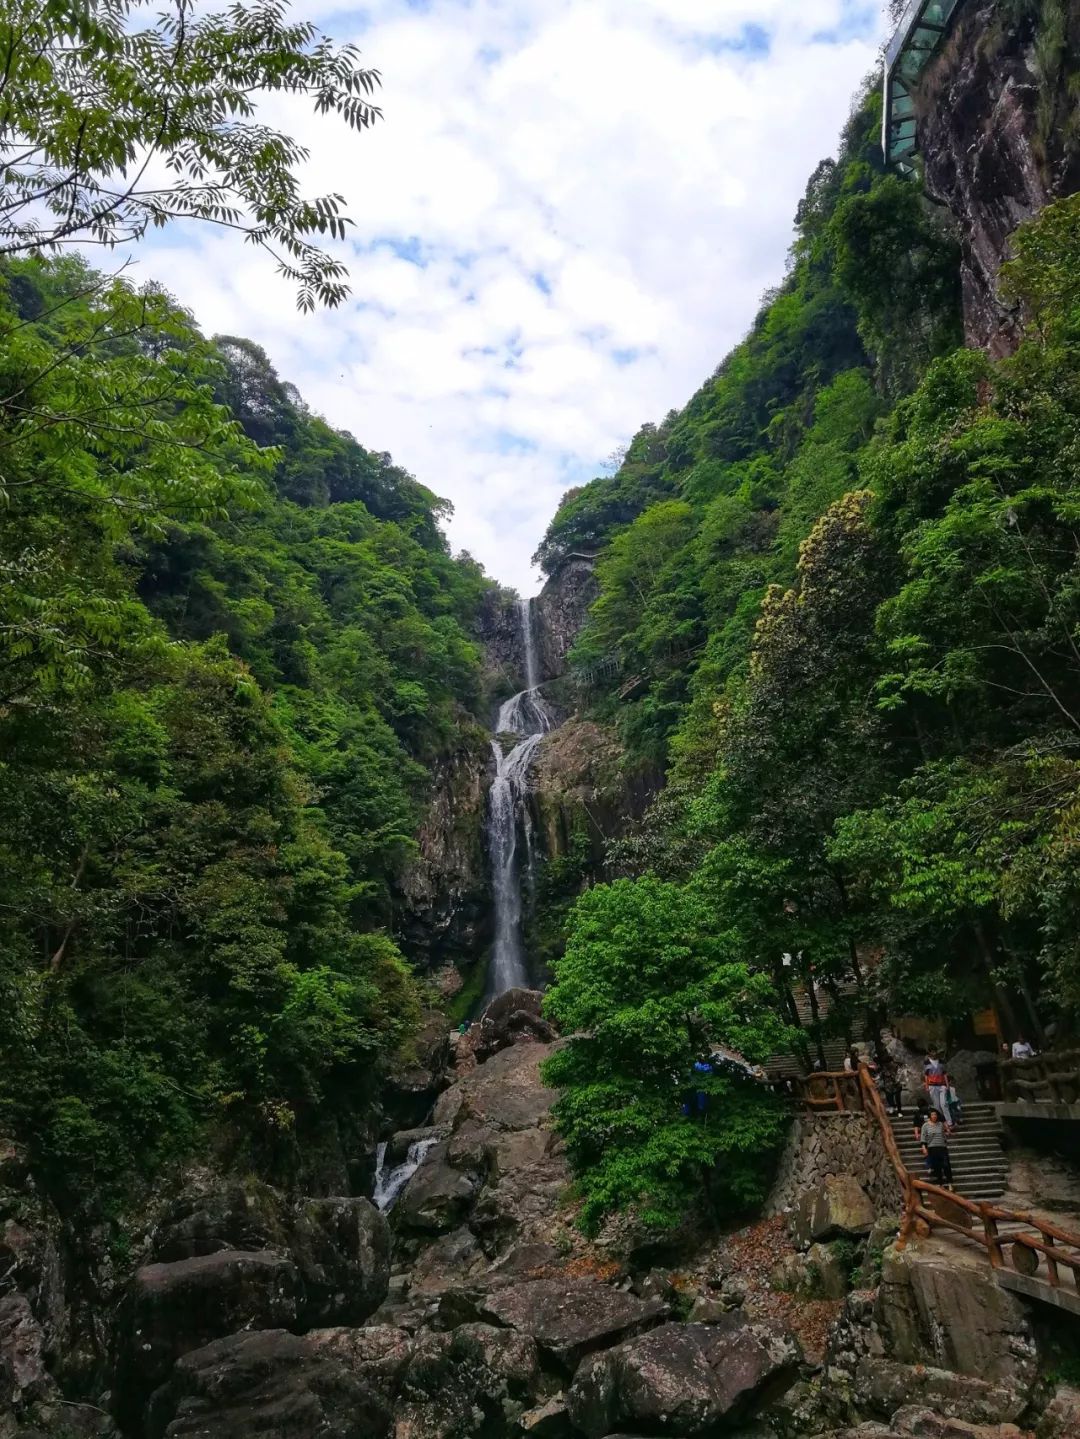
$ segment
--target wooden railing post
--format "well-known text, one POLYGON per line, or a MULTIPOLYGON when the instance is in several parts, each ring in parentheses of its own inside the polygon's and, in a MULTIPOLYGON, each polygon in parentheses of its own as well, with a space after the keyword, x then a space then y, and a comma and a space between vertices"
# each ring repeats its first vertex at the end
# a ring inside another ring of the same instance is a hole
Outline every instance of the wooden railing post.
POLYGON ((1044 1234, 1044 1240, 1046 1247, 1044 1254, 1046 1260, 1050 1283, 1052 1287, 1060 1287, 1060 1280, 1058 1266, 1056 1259, 1051 1252, 1055 1246, 1055 1240, 1052 1234, 1044 1234))
MULTIPOLYGON (((1048 1290, 1061 1287, 1061 1268, 1066 1268, 1080 1294, 1080 1235, 1061 1229, 1047 1219, 1007 1209, 988 1202, 979 1203, 920 1178, 907 1171, 879 1091, 866 1065, 861 1065, 856 1073, 815 1073, 803 1082, 804 1099, 808 1110, 845 1110, 848 1096, 852 1110, 860 1110, 867 1122, 877 1123, 884 1148, 897 1174, 904 1209, 897 1245, 903 1249, 920 1220, 932 1231, 939 1229, 981 1245, 993 1270, 1014 1270, 1030 1279, 1038 1279, 1048 1290), (1002 1235, 999 1225, 1002 1221, 1027 1227, 1033 1233, 1002 1235), (1040 1255, 1046 1260, 1049 1281, 1043 1281, 1038 1275, 1040 1255), (981 1219, 981 1227, 971 1222, 981 1219)), ((1002 1070, 1019 1068, 1023 1061, 1003 1063, 1002 1070)), ((1080 1051, 1063 1057, 1080 1061, 1080 1051)))
POLYGON ((999 1269, 1004 1267, 1004 1260, 1002 1250, 1002 1243, 997 1221, 989 1207, 985 1204, 981 1204, 979 1208, 982 1215, 984 1230, 990 1262, 993 1268, 999 1269))

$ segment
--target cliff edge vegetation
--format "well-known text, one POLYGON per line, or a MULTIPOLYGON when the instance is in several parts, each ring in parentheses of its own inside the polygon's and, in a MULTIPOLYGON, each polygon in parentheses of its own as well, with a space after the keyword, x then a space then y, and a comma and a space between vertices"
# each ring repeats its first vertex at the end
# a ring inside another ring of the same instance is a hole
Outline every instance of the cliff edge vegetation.
MULTIPOLYGON (((618 936, 636 933, 645 903, 656 944, 679 944, 686 908, 699 906, 727 964, 770 981, 773 1013, 793 1026, 806 1054, 821 1053, 819 1031, 801 1033, 793 993, 810 985, 832 992, 837 1025, 856 1008, 871 1033, 884 1015, 931 1018, 962 1038, 977 1011, 994 1010, 1004 1035, 1067 1036, 1080 1010, 1076 825, 1080 794, 1080 557, 1076 506, 1080 425, 1080 208, 1075 197, 1059 198, 1010 238, 1001 298, 1021 319, 1023 341, 1000 361, 963 343, 960 235, 918 184, 883 171, 876 87, 855 108, 837 159, 818 166, 799 209, 789 272, 745 338, 683 410, 639 432, 618 472, 567 495, 537 554, 548 567, 580 547, 595 551, 599 594, 572 655, 588 715, 616 726, 629 753, 664 766, 668 787, 641 824, 608 851, 608 875, 624 877, 580 899, 549 1001, 553 1015, 576 1010, 583 981, 598 996, 623 972, 618 936), (592 918, 602 912, 609 942, 597 939, 592 918)), ((606 1057, 592 1038, 550 1069, 565 1091, 557 1109, 592 1213, 662 1191, 672 1218, 731 1173, 732 1152, 766 1149, 769 1096, 761 1090, 751 1115, 725 1102, 713 1107, 707 1133, 673 1103, 640 1125, 633 1099, 605 1080, 606 1057), (583 1109, 600 1145, 579 1142, 583 1109)), ((678 1073, 685 1071, 684 1033, 638 995, 678 1073)), ((760 1000, 748 981, 730 1033, 712 1041, 739 1038, 760 1000)), ((926 124, 947 129, 948 111, 926 124)))

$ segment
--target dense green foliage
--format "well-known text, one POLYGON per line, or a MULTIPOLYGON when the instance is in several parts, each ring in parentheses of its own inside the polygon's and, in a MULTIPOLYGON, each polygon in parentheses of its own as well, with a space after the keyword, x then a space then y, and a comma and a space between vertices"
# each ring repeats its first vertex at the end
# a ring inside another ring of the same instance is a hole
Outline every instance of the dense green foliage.
POLYGON ((429 759, 458 743, 479 695, 479 658, 467 632, 487 583, 471 561, 451 559, 437 522, 445 507, 401 470, 311 414, 256 347, 235 339, 208 342, 165 294, 99 278, 75 260, 9 264, 0 299, 3 480, 0 544, 0 1117, 28 1147, 37 1169, 65 1201, 117 1192, 213 1131, 261 1165, 287 1169, 298 1161, 297 1136, 321 1117, 346 1123, 372 1100, 383 1060, 407 1042, 418 1004, 415 981, 387 932, 392 882, 411 852, 429 759))
POLYGON ((648 878, 598 887, 581 898, 572 917, 565 955, 548 1006, 549 1014, 576 1036, 545 1064, 545 1079, 565 1090, 554 1111, 584 1190, 583 1222, 592 1229, 611 1208, 637 1206, 645 1224, 672 1225, 684 1216, 686 1197, 706 1173, 713 1202, 724 1208, 743 1208, 763 1199, 771 1161, 784 1131, 780 1102, 761 1099, 756 1082, 722 1070, 695 1075, 693 1064, 709 1053, 710 1037, 719 1033, 755 1063, 774 1052, 786 1032, 770 1006, 771 982, 736 959, 732 937, 717 931, 712 909, 699 892, 648 878), (697 1113, 696 1093, 707 1095, 705 1112, 697 1113))
MULTIPOLYGON (((602 984, 613 957, 588 935, 594 915, 622 925, 649 905, 649 934, 661 949, 684 932, 683 904, 704 905, 722 953, 712 961, 767 980, 774 1013, 796 1024, 793 988, 831 991, 840 1033, 854 1003, 874 1022, 886 1012, 945 1018, 962 1039, 973 1011, 993 1004, 1007 1033, 1075 1027, 1080 1013, 1080 289, 1080 202, 1057 203, 1021 231, 1003 284, 1031 323, 1017 355, 998 364, 959 345, 956 245, 914 185, 882 174, 875 156, 876 100, 853 116, 838 163, 819 166, 800 210, 790 273, 745 340, 687 406, 634 444, 625 470, 574 493, 557 516, 541 553, 549 562, 586 541, 598 549, 599 595, 572 659, 582 665, 613 654, 622 671, 586 693, 593 713, 617 723, 631 754, 664 763, 669 785, 639 829, 611 850, 608 871, 629 877, 581 898, 550 1002, 552 1012, 591 1025, 576 996, 602 984)), ((630 1202, 650 1208, 652 1156, 680 1143, 680 1123, 658 1111, 611 1155, 593 1138, 633 1131, 638 1102, 604 1085, 606 1058, 588 1044, 559 1066, 560 1116, 591 1203, 590 1214, 630 1202)), ((717 1153, 753 1144, 770 1102, 762 1091, 756 1109, 727 1109, 717 1153)), ((688 1171, 672 1171, 653 1217, 668 1218, 692 1192, 688 1171)), ((718 1016, 709 1036, 734 1045, 741 1036, 730 1016, 718 1016)), ((815 1023, 803 1041, 808 1057, 823 1036, 815 1023)), ((672 1039, 671 1070, 686 1057, 672 1039)))

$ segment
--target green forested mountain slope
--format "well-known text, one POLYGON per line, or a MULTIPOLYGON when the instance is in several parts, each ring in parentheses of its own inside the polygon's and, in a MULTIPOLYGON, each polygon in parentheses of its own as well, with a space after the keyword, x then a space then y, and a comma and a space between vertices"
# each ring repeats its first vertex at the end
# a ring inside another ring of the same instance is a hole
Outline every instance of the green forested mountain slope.
MULTIPOLYGON (((591 711, 616 722, 632 753, 665 763, 669 786, 637 834, 615 847, 609 869, 628 878, 580 900, 551 1002, 554 1012, 588 1016, 598 993, 626 1036, 641 1027, 657 1036, 651 1081, 635 1058, 618 1081, 585 1058, 559 1064, 562 1119, 595 1214, 658 1192, 670 1220, 700 1185, 698 1144, 669 1106, 640 1124, 644 1083, 661 1100, 702 1041, 689 1035, 667 992, 639 982, 632 952, 644 905, 656 930, 658 905, 672 913, 670 942, 683 952, 687 908, 728 964, 772 977, 775 1011, 791 1019, 790 982, 813 974, 818 984, 859 973, 872 1009, 960 1020, 992 1002, 1012 1031, 1074 1026, 1080 1001, 1080 486, 1080 206, 1074 198, 1050 207, 1020 234, 1005 283, 1030 322, 1016 356, 998 364, 960 345, 957 247, 918 185, 881 174, 876 97, 854 114, 837 164, 819 167, 800 210, 790 272, 746 339, 682 411, 638 434, 620 471, 567 497, 539 551, 547 565, 574 548, 597 548, 600 592, 572 661, 617 655, 621 671, 587 692, 591 711)), ((727 1195, 744 1201, 768 1171, 767 1098, 751 1116, 719 1102, 711 1140, 727 1195)), ((776 1036, 744 1014, 732 1021, 750 1059, 764 1059, 776 1036)))
POLYGON ((486 582, 475 564, 451 558, 437 524, 445 506, 402 471, 314 417, 256 347, 236 338, 208 342, 166 295, 102 279, 74 261, 26 262, 3 270, 0 555, 0 992, 0 1119, 66 1202, 113 1193, 215 1131, 262 1166, 289 1167, 298 1131, 317 1110, 344 1120, 370 1102, 383 1058, 407 1038, 418 1005, 412 975, 385 931, 390 886, 410 848, 430 759, 455 741, 479 700, 479 656, 467 633, 486 582))

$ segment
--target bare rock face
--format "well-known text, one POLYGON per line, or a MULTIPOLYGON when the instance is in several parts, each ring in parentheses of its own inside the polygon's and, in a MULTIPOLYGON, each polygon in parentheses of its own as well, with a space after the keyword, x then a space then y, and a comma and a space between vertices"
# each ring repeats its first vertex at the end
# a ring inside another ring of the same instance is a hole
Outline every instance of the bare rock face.
POLYGON ((93 1406, 68 1403, 48 1367, 48 1340, 46 1332, 35 1317, 27 1297, 23 1293, 13 1292, 0 1298, 0 1439, 115 1439, 117 1432, 109 1417, 93 1406))
POLYGON ((396 1439, 470 1439, 480 1433, 511 1433, 519 1416, 534 1406, 543 1384, 536 1347, 528 1336, 479 1324, 465 1324, 450 1333, 427 1332, 412 1336, 394 1328, 326 1329, 300 1337, 280 1330, 230 1336, 186 1355, 151 1400, 147 1433, 150 1439, 268 1439, 377 1439, 392 1432, 396 1439))
POLYGON ((488 1296, 481 1306, 481 1317, 531 1336, 546 1353, 572 1366, 584 1355, 601 1346, 612 1344, 657 1322, 668 1314, 666 1306, 658 1299, 642 1299, 600 1283, 559 1279, 540 1279, 513 1284, 488 1296))
POLYGON ((967 1421, 986 1426, 1013 1422, 1019 1418, 1027 1405, 1027 1391, 1014 1383, 989 1381, 922 1364, 902 1364, 889 1359, 860 1360, 855 1376, 854 1399, 859 1411, 891 1416, 904 1408, 914 1407, 930 1410, 941 1418, 967 1421))
POLYGON ((421 1026, 412 1043, 411 1054, 393 1070, 383 1094, 383 1108, 395 1128, 406 1129, 424 1125, 437 1098, 446 1085, 451 1053, 449 1030, 445 1014, 433 1008, 425 1013, 421 1026))
POLYGON ((376 1310, 386 1294, 390 1271, 390 1233, 385 1219, 368 1200, 356 1197, 305 1199, 295 1208, 296 1219, 289 1252, 299 1271, 302 1288, 301 1315, 305 1325, 360 1323, 376 1310))
POLYGON ((796 1205, 790 1223, 793 1240, 803 1249, 811 1244, 843 1237, 861 1237, 869 1234, 874 1225, 876 1216, 872 1203, 860 1185, 850 1174, 830 1175, 820 1184, 803 1192, 796 1205))
POLYGON ((561 675, 566 667, 566 657, 583 625, 589 609, 599 593, 592 558, 570 555, 559 567, 545 585, 536 602, 536 615, 539 640, 542 679, 547 680, 561 675))
POLYGON ((116 1375, 117 1415, 122 1424, 134 1425, 150 1392, 167 1379, 177 1359, 214 1339, 246 1330, 259 1330, 295 1324, 299 1309, 301 1286, 297 1267, 283 1255, 268 1251, 225 1251, 170 1263, 149 1265, 137 1272, 126 1300, 124 1318, 118 1334, 116 1375))
POLYGON ((1037 1373, 1037 1354, 1027 1313, 1022 1303, 994 1283, 992 1272, 985 1263, 963 1264, 954 1253, 937 1255, 914 1248, 900 1252, 892 1248, 885 1255, 875 1320, 889 1358, 904 1363, 929 1363, 943 1369, 997 1383, 1029 1387, 1037 1373))
POLYGON ((941 1415, 930 1410, 909 1406, 897 1412, 888 1424, 867 1423, 833 1436, 832 1439, 1026 1439, 1024 1432, 1012 1424, 983 1425, 941 1415))
POLYGON ((390 1431, 390 1411, 387 1401, 358 1365, 357 1370, 310 1340, 279 1330, 230 1335, 182 1356, 168 1380, 152 1397, 145 1431, 149 1439, 247 1439, 255 1433, 266 1439, 288 1439, 301 1434, 308 1439, 379 1439, 390 1431))
POLYGON ((788 1387, 796 1375, 800 1356, 794 1341, 732 1315, 712 1326, 668 1324, 584 1361, 567 1396, 572 1422, 591 1439, 602 1439, 622 1426, 629 1432, 637 1426, 649 1434, 688 1436, 713 1434, 722 1423, 744 1417, 788 1387))
POLYGON ((300 1283, 298 1305, 304 1325, 363 1322, 379 1305, 385 1296, 390 1270, 390 1232, 385 1218, 365 1197, 309 1198, 289 1202, 277 1189, 252 1181, 242 1183, 208 1178, 177 1198, 161 1219, 151 1241, 151 1258, 161 1265, 231 1251, 286 1253, 296 1268, 300 1283))
POLYGON ((1042 1415, 1036 1434, 1036 1439, 1076 1439, 1080 1434, 1080 1389, 1062 1385, 1057 1391, 1042 1415))
POLYGON ((409 1180, 395 1208, 394 1223, 398 1230, 434 1235, 447 1233, 460 1224, 470 1211, 479 1188, 479 1180, 476 1175, 453 1165, 449 1158, 450 1143, 442 1143, 433 1148, 409 1180))
POLYGON ((473 1118, 493 1131, 504 1132, 533 1129, 545 1123, 557 1096, 555 1091, 543 1085, 538 1068, 553 1051, 552 1045, 524 1043, 504 1049, 462 1081, 463 1105, 460 1118, 473 1118))
MULTIPOLYGON (((963 244, 963 284, 965 327, 968 342, 999 356, 1011 352, 1019 338, 1022 317, 1005 306, 997 294, 997 281, 1014 230, 1049 202, 1080 189, 1080 152, 1069 147, 1063 122, 1068 109, 1067 72, 1049 82, 1039 74, 1034 49, 1035 21, 1003 22, 999 5, 990 0, 966 6, 948 43, 926 72, 917 102, 928 192, 951 209, 963 244)), ((1075 56, 1080 38, 1080 21, 1075 6, 1065 6, 1070 33, 1065 54, 1075 56)))
POLYGON ((432 764, 432 783, 423 819, 416 835, 417 850, 396 885, 402 901, 397 917, 397 938, 415 965, 429 970, 479 952, 489 937, 491 918, 489 883, 484 854, 483 829, 491 756, 487 738, 478 733, 453 754, 432 764))
POLYGON ((539 1042, 550 1043, 555 1037, 555 1032, 551 1024, 542 1017, 543 996, 541 991, 523 988, 512 988, 493 999, 470 1032, 469 1043, 475 1055, 481 1062, 514 1043, 521 1036, 534 1036, 539 1042))

